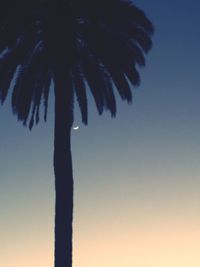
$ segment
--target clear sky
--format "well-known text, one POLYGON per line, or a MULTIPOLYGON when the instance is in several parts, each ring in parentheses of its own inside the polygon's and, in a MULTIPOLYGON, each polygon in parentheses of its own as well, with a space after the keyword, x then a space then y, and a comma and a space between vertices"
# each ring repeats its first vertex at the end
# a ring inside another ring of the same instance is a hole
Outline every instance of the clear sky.
MULTIPOLYGON (((147 67, 141 71, 142 85, 134 91, 134 100, 131 106, 119 101, 117 119, 111 119, 108 113, 99 118, 90 97, 89 127, 81 125, 78 110, 75 115, 75 125, 80 125, 80 130, 72 132, 72 142, 75 188, 74 245, 74 267, 200 267, 199 249, 200 245, 200 81, 200 18, 199 14, 200 4, 199 0, 170 0, 166 1, 150 0, 136 0, 135 4, 144 9, 155 25, 154 47, 147 59, 147 67)), ((0 236, 0 266, 9 267, 53 267, 54 195, 54 180, 52 163, 53 145, 53 101, 51 98, 48 123, 41 123, 30 132, 20 124, 12 114, 9 101, 0 110, 0 236)))

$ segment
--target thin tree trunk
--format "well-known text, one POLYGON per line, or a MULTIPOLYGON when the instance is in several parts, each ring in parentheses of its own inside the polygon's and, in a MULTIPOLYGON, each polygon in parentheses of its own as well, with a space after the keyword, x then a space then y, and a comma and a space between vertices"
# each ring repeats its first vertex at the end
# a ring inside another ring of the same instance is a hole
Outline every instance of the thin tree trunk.
MULTIPOLYGON (((73 174, 72 169, 71 146, 70 139, 71 129, 73 121, 72 106, 72 100, 71 93, 66 93, 66 82, 60 81, 58 76, 58 80, 55 79, 55 125, 54 148, 54 162, 55 184, 55 256, 55 267, 72 267, 72 233, 73 211, 73 174)), ((67 89, 70 91, 71 88, 67 89)))

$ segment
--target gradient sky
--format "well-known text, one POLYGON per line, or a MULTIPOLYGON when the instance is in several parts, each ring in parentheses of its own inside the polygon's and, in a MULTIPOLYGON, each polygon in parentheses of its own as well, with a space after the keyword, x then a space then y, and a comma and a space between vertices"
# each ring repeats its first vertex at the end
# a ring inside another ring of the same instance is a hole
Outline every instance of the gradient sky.
MULTIPOLYGON (((200 88, 200 42, 199 17, 200 4, 199 0, 174 0, 162 1, 136 0, 136 4, 143 9, 152 20, 156 30, 153 49, 147 58, 147 67, 141 71, 142 85, 134 91, 134 100, 131 106, 119 100, 117 119, 111 119, 109 113, 99 117, 90 96, 89 117, 89 127, 81 126, 79 111, 75 112, 75 125, 80 125, 80 130, 72 132, 72 144, 75 186, 74 241, 74 267, 200 267, 199 249, 200 245, 200 88)), ((53 101, 51 97, 48 123, 41 123, 30 132, 20 124, 12 114, 9 99, 0 111, 0 211, 0 266, 9 267, 53 267, 54 187, 54 180, 52 163, 53 143, 53 101)))

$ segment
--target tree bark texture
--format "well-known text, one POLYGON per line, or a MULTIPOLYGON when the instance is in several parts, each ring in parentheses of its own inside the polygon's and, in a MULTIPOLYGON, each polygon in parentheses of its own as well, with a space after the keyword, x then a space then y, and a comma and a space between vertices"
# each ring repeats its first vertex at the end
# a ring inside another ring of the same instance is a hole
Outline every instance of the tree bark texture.
POLYGON ((72 167, 71 146, 70 137, 73 120, 72 105, 72 97, 70 91, 68 93, 66 92, 67 88, 64 86, 62 81, 61 83, 58 76, 58 82, 55 81, 55 125, 54 148, 54 162, 55 184, 55 255, 54 267, 72 267, 72 234, 73 212, 73 174, 72 167))

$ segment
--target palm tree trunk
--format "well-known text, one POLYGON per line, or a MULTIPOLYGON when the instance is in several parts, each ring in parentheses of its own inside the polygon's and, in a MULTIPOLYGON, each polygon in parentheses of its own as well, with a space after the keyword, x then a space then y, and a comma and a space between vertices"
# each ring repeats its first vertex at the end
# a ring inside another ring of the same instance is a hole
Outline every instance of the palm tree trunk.
POLYGON ((63 82, 60 82, 58 76, 58 80, 55 79, 55 125, 54 148, 54 162, 55 184, 55 256, 55 267, 72 267, 72 232, 73 210, 73 178, 72 165, 71 148, 70 137, 73 120, 72 107, 72 100, 71 96, 66 94, 67 87, 63 88, 63 82))

